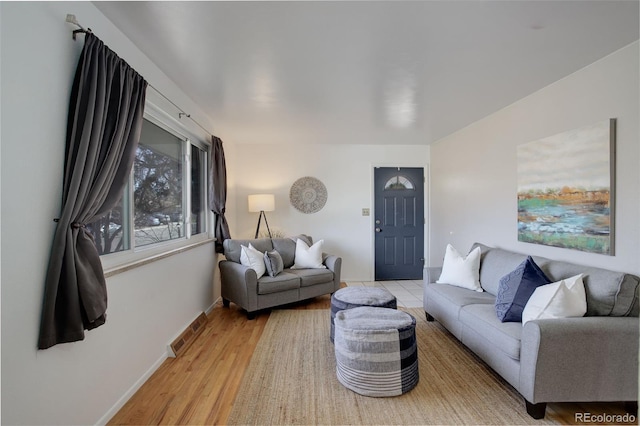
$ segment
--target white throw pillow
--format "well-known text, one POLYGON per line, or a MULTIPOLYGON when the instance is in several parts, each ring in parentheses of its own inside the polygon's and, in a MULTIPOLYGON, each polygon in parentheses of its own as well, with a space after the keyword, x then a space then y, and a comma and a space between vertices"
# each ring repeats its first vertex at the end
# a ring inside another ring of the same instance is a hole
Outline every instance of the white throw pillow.
POLYGON ((478 247, 470 252, 466 258, 459 253, 451 244, 448 244, 446 249, 442 272, 436 283, 448 284, 465 288, 479 292, 484 292, 480 284, 479 275, 481 249, 478 247))
POLYGON ((296 247, 294 260, 294 264, 290 269, 327 268, 323 265, 322 252, 323 240, 318 241, 310 247, 301 239, 297 239, 296 243, 296 247))
POLYGON ((522 321, 523 325, 530 320, 541 319, 575 317, 583 317, 587 311, 586 294, 582 277, 584 276, 580 274, 554 283, 541 286, 536 289, 525 306, 522 316, 522 321))
POLYGON ((262 277, 266 271, 266 267, 264 261, 263 254, 252 246, 250 243, 248 247, 241 245, 241 250, 240 263, 245 266, 249 267, 255 271, 258 278, 262 277))

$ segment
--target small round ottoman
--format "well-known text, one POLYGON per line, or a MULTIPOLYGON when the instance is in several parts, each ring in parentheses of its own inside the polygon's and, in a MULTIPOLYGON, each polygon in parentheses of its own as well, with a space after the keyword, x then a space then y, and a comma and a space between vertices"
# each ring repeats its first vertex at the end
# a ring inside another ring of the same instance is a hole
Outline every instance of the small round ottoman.
POLYGON ((406 312, 391 309, 372 307, 359 307, 338 312, 335 319, 335 349, 337 378, 345 387, 361 395, 376 397, 398 396, 412 390, 419 382, 419 373, 415 330, 416 322, 415 318, 406 312))
POLYGON ((386 289, 377 287, 361 287, 348 287, 342 288, 335 292, 331 297, 331 320, 330 341, 334 342, 334 319, 338 311, 364 306, 368 306, 386 308, 397 309, 397 301, 395 296, 386 289))

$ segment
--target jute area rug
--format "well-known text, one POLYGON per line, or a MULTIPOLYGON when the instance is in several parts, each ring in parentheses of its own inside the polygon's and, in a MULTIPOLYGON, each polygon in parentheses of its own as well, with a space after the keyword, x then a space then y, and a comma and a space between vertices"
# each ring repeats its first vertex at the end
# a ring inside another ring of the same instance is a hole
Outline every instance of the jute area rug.
POLYGON ((526 414, 523 400, 518 393, 469 352, 437 323, 426 323, 422 309, 406 309, 418 320, 416 329, 419 357, 419 383, 413 390, 401 396, 384 398, 365 397, 346 389, 337 381, 334 347, 329 339, 330 327, 330 310, 273 310, 244 377, 228 421, 229 424, 275 425, 304 424, 333 424, 348 425, 371 424, 440 424, 554 424, 547 420, 535 421, 526 414))

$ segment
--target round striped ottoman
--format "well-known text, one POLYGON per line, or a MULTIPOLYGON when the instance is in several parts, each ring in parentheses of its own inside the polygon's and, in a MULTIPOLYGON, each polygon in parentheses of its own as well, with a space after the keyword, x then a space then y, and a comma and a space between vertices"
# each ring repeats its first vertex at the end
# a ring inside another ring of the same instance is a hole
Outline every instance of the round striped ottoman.
POLYGON ((330 339, 333 343, 335 334, 334 319, 338 311, 364 306, 369 306, 386 308, 397 309, 397 301, 395 296, 386 289, 377 287, 346 287, 338 290, 331 297, 331 322, 330 339))
POLYGON ((408 392, 417 385, 419 378, 416 335, 415 331, 416 319, 406 312, 391 309, 372 307, 358 307, 338 312, 335 318, 335 349, 337 377, 341 384, 358 394, 375 397, 397 396, 408 392))

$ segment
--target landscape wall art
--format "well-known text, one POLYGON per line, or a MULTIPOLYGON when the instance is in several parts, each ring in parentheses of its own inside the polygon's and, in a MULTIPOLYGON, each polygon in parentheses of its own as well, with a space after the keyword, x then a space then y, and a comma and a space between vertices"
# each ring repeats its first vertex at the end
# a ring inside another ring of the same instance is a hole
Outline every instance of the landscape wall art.
POLYGON ((518 241, 565 248, 608 255, 614 255, 615 124, 615 118, 520 145, 517 150, 518 206, 518 241))

